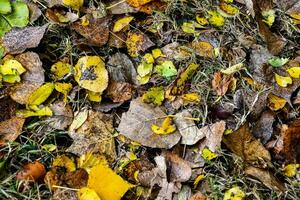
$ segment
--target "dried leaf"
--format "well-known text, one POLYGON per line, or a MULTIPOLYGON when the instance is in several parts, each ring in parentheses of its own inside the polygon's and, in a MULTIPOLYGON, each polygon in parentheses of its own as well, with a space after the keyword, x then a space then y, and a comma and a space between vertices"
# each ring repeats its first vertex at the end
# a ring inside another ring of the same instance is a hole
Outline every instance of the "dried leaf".
POLYGON ((111 82, 108 87, 107 90, 107 94, 112 100, 112 101, 116 103, 121 102, 127 101, 131 99, 132 97, 133 89, 131 84, 124 82, 111 82))
POLYGON ((148 37, 148 36, 139 32, 130 31, 129 33, 128 31, 128 36, 126 42, 128 53, 131 57, 136 57, 138 56, 140 51, 144 51, 153 46, 154 44, 148 37))
POLYGON ((4 145, 8 142, 11 142, 15 140, 22 132, 22 128, 25 121, 25 119, 24 118, 14 117, 13 118, 3 121, 0 122, 0 138, 1 138, 0 142, 0 146, 3 145, 4 145))
POLYGON ((224 96, 227 92, 229 88, 230 84, 232 81, 231 77, 229 76, 223 76, 220 71, 216 72, 215 71, 214 76, 212 82, 212 87, 215 92, 220 96, 224 96))
POLYGON ((263 143, 261 144, 265 144, 269 141, 273 134, 273 123, 275 120, 275 116, 273 112, 269 111, 264 111, 257 122, 255 124, 252 130, 253 130, 253 135, 263 143))
POLYGON ((268 106, 271 110, 276 111, 280 110, 280 109, 284 108, 285 104, 286 106, 287 101, 283 98, 277 96, 271 93, 268 96, 268 106))
POLYGON ((97 193, 101 200, 120 200, 125 193, 126 193, 128 189, 134 187, 133 185, 129 183, 124 180, 119 176, 111 169, 108 166, 100 164, 92 168, 89 176, 88 183, 88 188, 93 189, 97 193))
POLYGON ((168 149, 172 147, 179 142, 180 138, 180 134, 176 130, 173 134, 165 135, 158 135, 152 132, 151 127, 152 124, 162 124, 163 119, 166 115, 162 108, 158 107, 154 107, 148 104, 142 103, 140 99, 135 99, 131 101, 129 111, 123 114, 118 129, 121 134, 129 138, 134 141, 138 142, 143 145, 154 148, 164 148, 168 149))
POLYGON ((96 56, 84 56, 79 59, 75 67, 76 72, 75 76, 75 80, 77 81, 80 86, 93 92, 97 92, 101 93, 102 92, 107 88, 108 84, 108 73, 105 67, 105 64, 100 57, 96 56))
MULTIPOLYGON (((34 27, 28 27, 21 29, 14 29, 5 35, 3 39, 3 46, 5 49, 5 54, 18 54, 23 52, 27 49, 30 48, 34 48, 38 46, 40 42, 43 37, 48 26, 46 23, 46 25, 34 27)), ((28 66, 24 65, 22 65, 26 68, 28 66)))
POLYGON ((152 1, 153 0, 126 0, 129 5, 131 5, 131 6, 136 8, 141 7, 141 6, 146 4, 152 1))
POLYGON ((75 113, 75 116, 73 121, 69 128, 69 131, 72 132, 77 129, 87 120, 88 114, 88 110, 85 110, 75 113))
POLYGON ((235 15, 239 13, 239 12, 238 8, 232 5, 228 4, 224 2, 221 2, 219 6, 222 11, 229 15, 235 15))
POLYGON ((260 142, 253 137, 250 131, 249 124, 245 124, 237 130, 230 134, 225 136, 223 139, 223 141, 226 145, 231 151, 239 156, 244 160, 251 163, 255 164, 262 160, 266 162, 270 162, 271 158, 270 154, 260 142))
POLYGON ((37 181, 42 178, 43 178, 46 173, 45 166, 41 163, 38 161, 34 161, 36 162, 26 164, 21 171, 18 172, 16 176, 16 179, 20 181, 22 180, 33 181, 37 181))
POLYGON ((205 58, 213 58, 214 56, 214 48, 209 42, 203 41, 193 41, 191 44, 192 49, 194 49, 197 55, 201 56, 205 58))
POLYGON ((226 69, 219 70, 224 74, 229 75, 230 75, 235 73, 243 69, 244 69, 244 65, 243 63, 239 63, 234 65, 233 65, 229 67, 226 69))
POLYGON ((58 102, 54 102, 50 107, 50 108, 53 112, 53 116, 52 117, 48 119, 49 123, 49 126, 55 129, 61 130, 65 130, 71 124, 73 120, 73 114, 72 107, 68 105, 64 105, 66 104, 62 101, 56 101, 58 102))
POLYGON ((53 160, 52 165, 52 167, 62 167, 66 169, 68 171, 66 172, 71 172, 76 170, 76 165, 73 159, 65 155, 62 155, 57 157, 53 160))

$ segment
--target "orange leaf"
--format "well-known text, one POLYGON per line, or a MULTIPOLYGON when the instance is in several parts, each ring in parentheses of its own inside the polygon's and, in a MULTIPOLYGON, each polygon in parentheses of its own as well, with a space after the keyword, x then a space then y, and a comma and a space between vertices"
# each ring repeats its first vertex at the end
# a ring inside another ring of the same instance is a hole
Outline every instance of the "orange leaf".
POLYGON ((46 171, 44 165, 38 161, 33 162, 35 163, 29 163, 24 166, 22 170, 17 173, 16 178, 16 179, 20 181, 22 180, 37 181, 42 178, 43 178, 46 173, 46 171))

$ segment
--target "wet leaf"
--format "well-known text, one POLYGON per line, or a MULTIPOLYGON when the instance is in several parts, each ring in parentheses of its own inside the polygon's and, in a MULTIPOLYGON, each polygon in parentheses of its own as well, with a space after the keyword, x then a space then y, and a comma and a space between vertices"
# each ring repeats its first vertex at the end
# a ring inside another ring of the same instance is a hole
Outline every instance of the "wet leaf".
POLYGON ((17 173, 16 178, 16 179, 20 181, 24 180, 29 181, 37 181, 42 178, 43 178, 46 173, 45 166, 41 163, 39 161, 35 161, 35 162, 24 165, 22 170, 17 173))
POLYGON ((17 117, 11 117, 13 118, 3 121, 0 122, 0 146, 3 145, 4 145, 8 142, 12 142, 22 133, 22 129, 25 121, 25 119, 17 117))
POLYGON ((97 92, 101 93, 102 92, 107 88, 108 84, 108 73, 105 67, 105 64, 100 57, 96 56, 84 56, 79 59, 75 67, 76 72, 75 76, 75 80, 77 81, 80 86, 93 92, 97 92))
POLYGON ((133 185, 129 183, 124 180, 119 176, 111 169, 108 166, 100 164, 92 168, 89 176, 88 183, 88 188, 93 189, 97 193, 101 200, 120 200, 125 193, 126 193, 128 189, 134 187, 133 185))
POLYGON ((180 134, 176 131, 174 133, 167 135, 158 135, 154 133, 151 129, 151 125, 156 124, 162 124, 164 119, 167 116, 161 107, 154 107, 149 104, 142 103, 140 99, 135 99, 131 101, 129 111, 123 114, 118 129, 122 135, 145 146, 156 148, 164 148, 168 149, 172 147, 179 142, 180 138, 180 134))
POLYGON ((120 19, 118 19, 115 23, 113 28, 113 32, 118 32, 122 30, 124 28, 129 25, 129 23, 135 18, 131 16, 127 16, 125 17, 124 17, 120 19))
POLYGON ((52 93, 54 89, 55 85, 52 83, 46 83, 33 92, 29 97, 27 103, 30 105, 35 105, 37 106, 41 104, 45 101, 47 100, 47 99, 52 93))
POLYGON ((283 172, 284 175, 288 177, 294 177, 297 173, 299 167, 300 169, 300 165, 298 164, 288 164, 288 165, 284 167, 283 172))
POLYGON ((155 133, 159 135, 165 135, 173 133, 176 131, 176 126, 174 125, 172 125, 172 118, 170 117, 166 117, 162 123, 162 125, 160 126, 154 124, 151 126, 151 130, 155 133))
POLYGON ((236 186, 234 187, 233 187, 225 192, 223 200, 243 200, 245 197, 246 196, 244 192, 237 186, 236 186))
POLYGON ((149 89, 142 97, 142 101, 146 103, 153 103, 155 105, 160 106, 164 100, 164 88, 162 87, 153 87, 149 89))
POLYGON ((268 60, 268 63, 274 67, 280 67, 286 64, 289 60, 288 58, 282 58, 276 57, 272 57, 272 58, 268 60))
POLYGON ((78 197, 79 200, 101 200, 99 196, 97 195, 96 191, 87 187, 85 187, 81 188, 77 193, 78 197))
POLYGON ((300 67, 294 67, 287 69, 287 71, 292 78, 300 78, 300 67))
POLYGON ((281 87, 286 87, 291 84, 292 84, 293 81, 292 80, 290 77, 282 76, 279 75, 275 73, 275 80, 277 84, 281 87))
POLYGON ((165 61, 160 64, 155 66, 155 71, 165 78, 168 79, 169 79, 174 76, 177 75, 177 70, 172 61, 165 61))

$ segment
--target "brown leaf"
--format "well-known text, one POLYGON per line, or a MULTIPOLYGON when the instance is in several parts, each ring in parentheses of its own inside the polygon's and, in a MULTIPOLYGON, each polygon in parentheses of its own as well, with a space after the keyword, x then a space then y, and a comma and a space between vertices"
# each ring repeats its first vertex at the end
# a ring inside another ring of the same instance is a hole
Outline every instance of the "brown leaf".
POLYGON ((250 131, 249 125, 247 123, 242 126, 236 131, 228 135, 224 136, 223 141, 228 148, 234 153, 242 158, 246 162, 254 164, 258 164, 260 166, 265 163, 263 162, 269 162, 271 161, 271 157, 269 152, 265 148, 258 140, 254 138, 250 131), (263 161, 262 163, 259 161, 263 161))
POLYGON ((26 164, 21 171, 18 172, 16 176, 16 179, 20 181, 22 180, 33 181, 37 181, 43 178, 46 173, 46 171, 44 165, 38 161, 34 161, 36 162, 26 164))
POLYGON ((85 26, 82 25, 81 21, 78 21, 72 24, 71 27, 73 29, 78 33, 87 39, 87 42, 92 45, 98 46, 102 46, 106 44, 108 42, 109 38, 109 26, 111 21, 111 17, 100 18, 98 19, 94 18, 89 15, 88 14, 89 25, 85 26))
POLYGON ((13 118, 0 122, 0 146, 3 145, 4 145, 8 142, 11 142, 15 140, 22 132, 23 125, 25 121, 25 119, 17 117, 13 117, 13 118))
POLYGON ((142 145, 154 148, 162 148, 169 149, 179 142, 181 136, 177 130, 174 133, 166 135, 159 135, 154 133, 151 129, 151 125, 156 124, 161 124, 166 116, 166 114, 161 107, 155 107, 149 104, 143 103, 141 99, 139 98, 131 101, 129 110, 122 115, 121 122, 119 125, 118 129, 122 135, 123 135, 134 141, 141 143, 142 145))
POLYGON ((111 82, 108 87, 107 90, 107 95, 111 98, 113 102, 117 103, 119 102, 123 102, 131 99, 132 97, 133 89, 131 84, 124 82, 111 82))
POLYGON ((157 1, 153 1, 141 6, 137 9, 141 12, 143 12, 150 15, 151 14, 156 11, 156 12, 159 11, 161 12, 165 10, 167 4, 166 3, 159 0, 155 0, 157 1))
POLYGON ((67 149, 67 151, 78 155, 82 155, 88 152, 104 154, 110 161, 114 161, 116 158, 115 142, 112 133, 114 132, 112 118, 108 115, 90 110, 88 114, 87 120, 74 132, 69 133, 73 140, 73 144, 67 149))
POLYGON ((15 101, 18 103, 22 104, 26 104, 29 97, 32 93, 34 91, 41 86, 44 82, 45 78, 44 74, 44 70, 42 67, 42 63, 37 53, 31 52, 27 52, 16 56, 16 60, 18 60, 27 71, 21 76, 22 82, 15 85, 10 88, 9 93, 10 97, 15 101))
POLYGON ((111 33, 109 38, 108 45, 111 47, 119 48, 123 48, 126 47, 126 42, 125 44, 127 36, 125 32, 118 32, 116 33, 111 33))
POLYGON ((284 187, 283 183, 279 182, 274 176, 275 175, 271 174, 268 170, 258 168, 250 166, 246 168, 245 171, 246 174, 255 178, 259 180, 266 186, 271 189, 278 191, 282 191, 281 192, 285 191, 285 187, 284 187))
POLYGON ((0 122, 7 120, 11 118, 15 115, 15 112, 17 108, 17 103, 14 101, 8 96, 1 98, 0 99, 0 110, 3 112, 0 112, 0 122))
POLYGON ((65 130, 71 124, 73 120, 73 111, 70 105, 66 105, 63 101, 58 101, 56 102, 50 106, 50 107, 53 112, 53 116, 51 117, 49 117, 49 126, 55 129, 61 130, 65 130))
POLYGON ((136 9, 129 5, 126 1, 122 0, 115 0, 113 1, 112 1, 108 7, 110 8, 109 10, 111 14, 117 15, 121 14, 134 13, 138 12, 137 9, 136 9))
POLYGON ((39 8, 36 4, 31 2, 27 2, 27 5, 30 12, 30 22, 32 23, 38 19, 42 14, 41 10, 39 8))
POLYGON ((88 173, 83 169, 78 169, 75 171, 71 172, 67 172, 64 176, 64 180, 65 182, 68 186, 69 187, 78 189, 83 187, 87 186, 88 178, 88 173))
POLYGON ((205 195, 204 195, 200 192, 195 193, 193 196, 192 196, 188 199, 190 200, 206 200, 207 199, 205 195))
POLYGON ((258 121, 256 122, 253 128, 253 134, 255 137, 260 139, 263 144, 267 143, 273 134, 273 123, 275 119, 274 113, 270 111, 264 111, 258 121))
POLYGON ((206 146, 210 151, 215 152, 220 148, 223 134, 226 128, 226 122, 224 121, 220 121, 210 125, 208 125, 200 129, 200 132, 205 135, 205 139, 199 144, 199 149, 202 151, 206 146))
POLYGON ((222 96, 226 94, 229 88, 229 86, 231 82, 232 81, 230 76, 228 76, 222 75, 222 73, 218 71, 219 72, 215 72, 214 75, 212 82, 212 86, 213 90, 218 94, 216 95, 222 96))
POLYGON ((27 49, 30 48, 34 48, 38 46, 40 42, 43 37, 47 27, 48 27, 48 23, 46 25, 34 27, 28 27, 21 29, 16 29, 16 28, 6 34, 5 35, 3 39, 3 45, 5 49, 5 53, 8 54, 18 54, 23 52, 27 49))

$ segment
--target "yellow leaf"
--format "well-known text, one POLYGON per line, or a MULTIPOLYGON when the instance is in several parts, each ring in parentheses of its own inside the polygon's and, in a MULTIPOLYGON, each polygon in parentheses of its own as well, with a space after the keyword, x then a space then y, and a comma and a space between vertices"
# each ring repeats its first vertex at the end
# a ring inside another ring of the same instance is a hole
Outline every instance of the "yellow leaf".
POLYGON ((282 109, 286 104, 286 100, 283 98, 277 96, 271 93, 271 94, 268 95, 268 106, 271 110, 276 111, 282 109))
POLYGON ((98 195, 101 199, 102 200, 120 200, 125 193, 126 193, 128 189, 129 189, 135 186, 131 184, 124 180, 111 169, 107 166, 102 164, 99 164, 91 169, 91 171, 89 175, 88 183, 88 187, 91 189, 95 190, 98 195))
POLYGON ((50 70, 53 75, 54 73, 54 75, 57 79, 61 79, 65 76, 71 72, 72 67, 73 66, 69 64, 64 62, 59 61, 59 62, 56 63, 52 65, 50 70))
POLYGON ((160 106, 162 103, 164 99, 164 88, 162 87, 153 87, 149 89, 142 97, 142 101, 146 103, 152 103, 158 106, 160 106))
POLYGON ((148 75, 151 75, 153 68, 153 64, 149 64, 145 62, 142 62, 142 63, 138 65, 137 70, 139 76, 144 77, 148 75))
POLYGON ((0 73, 3 75, 20 75, 26 71, 26 70, 17 60, 11 59, 10 60, 6 60, 3 65, 0 65, 0 73))
POLYGON ((223 200, 243 200, 245 196, 244 192, 237 186, 234 187, 226 191, 224 196, 223 200))
POLYGON ((105 67, 105 65, 101 58, 98 56, 84 56, 79 59, 75 67, 76 72, 75 77, 75 79, 81 87, 82 87, 93 92, 97 92, 101 93, 107 88, 108 84, 108 73, 105 67))
POLYGON ((283 172, 284 175, 288 177, 294 177, 297 173, 297 169, 300 168, 300 164, 288 164, 288 165, 284 167, 283 172))
POLYGON ((223 74, 230 75, 235 73, 239 71, 244 68, 244 64, 243 63, 239 63, 237 64, 236 64, 227 68, 228 69, 224 69, 220 70, 223 74))
POLYGON ((87 90, 88 99, 93 102, 101 102, 102 99, 101 94, 101 93, 94 92, 90 91, 87 90))
POLYGON ((204 175, 203 174, 199 174, 201 175, 198 175, 194 181, 193 185, 194 185, 195 188, 201 180, 202 181, 204 179, 204 175))
POLYGON ((294 67, 287 69, 287 71, 292 78, 300 78, 300 67, 294 67))
POLYGON ((85 111, 82 111, 75 113, 75 116, 73 121, 69 128, 70 133, 71 132, 77 129, 87 120, 88 116, 88 110, 83 110, 85 111))
POLYGON ((72 159, 65 155, 62 155, 57 157, 53 160, 52 165, 52 167, 63 167, 69 172, 75 171, 76 169, 76 165, 75 163, 72 159))
POLYGON ((183 32, 192 34, 196 32, 195 22, 184 22, 181 27, 183 32))
POLYGON ((85 14, 81 19, 81 25, 84 26, 88 26, 90 23, 88 18, 85 14))
POLYGON ((83 6, 84 0, 63 0, 63 4, 66 6, 70 7, 75 10, 79 11, 79 9, 83 6))
POLYGON ((97 195, 96 191, 87 187, 85 187, 81 188, 77 193, 78 197, 79 200, 101 200, 99 196, 97 195))
POLYGON ((164 56, 161 50, 157 48, 152 50, 152 54, 155 60, 156 59, 160 57, 163 57, 164 56))
POLYGON ((206 18, 202 17, 199 15, 196 16, 196 20, 201 26, 205 26, 209 24, 208 20, 206 18))
POLYGON ((223 26, 224 26, 225 22, 225 19, 224 18, 219 12, 215 11, 208 11, 209 15, 210 15, 209 19, 209 23, 214 26, 219 28, 223 26))
POLYGON ((152 1, 153 0, 126 0, 128 4, 136 8, 141 7, 141 6, 146 4, 152 1))
POLYGON ((190 94, 185 94, 181 96, 183 100, 185 103, 196 102, 200 102, 201 97, 200 97, 198 93, 188 93, 190 94))
POLYGON ((45 101, 47 100, 47 99, 52 93, 54 89, 54 84, 52 83, 46 83, 40 87, 31 94, 28 99, 27 104, 32 105, 37 105, 37 106, 41 104, 45 101))
POLYGON ((43 149, 50 152, 55 151, 57 148, 57 146, 53 144, 46 144, 42 146, 42 150, 43 149))
POLYGON ((215 153, 211 151, 207 148, 204 148, 202 151, 202 157, 206 160, 211 160, 218 157, 219 156, 215 153))
POLYGON ((2 78, 3 82, 12 83, 20 82, 21 80, 21 79, 20 75, 3 75, 2 78))
POLYGON ((72 84, 70 83, 55 83, 55 90, 63 94, 64 98, 63 100, 66 104, 67 102, 68 93, 71 91, 72 87, 72 84))
POLYGON ((275 20, 275 11, 273 10, 266 10, 268 11, 263 11, 262 13, 263 19, 264 17, 263 22, 264 22, 270 27, 272 26, 275 20))
POLYGON ((236 15, 238 12, 239 14, 239 12, 238 8, 235 7, 229 4, 222 2, 221 2, 219 7, 221 7, 219 8, 227 14, 230 15, 236 15))
POLYGON ((82 168, 86 170, 89 174, 90 173, 92 168, 100 164, 104 165, 108 165, 107 160, 106 162, 105 156, 93 154, 93 153, 88 152, 88 153, 81 155, 79 159, 77 160, 77 164, 78 168, 82 168))
POLYGON ((144 59, 146 63, 149 64, 153 64, 154 63, 154 59, 152 55, 153 54, 148 53, 143 56, 143 61, 144 59))
POLYGON ((149 81, 151 77, 151 75, 147 75, 143 77, 142 77, 138 75, 137 78, 137 79, 141 85, 143 85, 149 82, 149 81))
POLYGON ((52 116, 53 114, 52 110, 48 107, 43 107, 43 108, 36 110, 20 110, 16 111, 16 115, 20 117, 26 118, 31 117, 38 116, 42 117, 40 116, 52 116))
POLYGON ((192 45, 192 47, 195 51, 198 54, 203 57, 208 58, 213 58, 214 56, 214 48, 209 42, 201 41, 193 41, 191 45, 192 45))
POLYGON ((174 125, 172 125, 172 121, 171 117, 166 117, 166 118, 163 122, 161 127, 160 127, 156 125, 152 125, 151 128, 153 132, 159 135, 163 135, 170 134, 176 131, 176 126, 174 125))
POLYGON ((132 57, 137 57, 139 55, 138 53, 143 42, 144 38, 145 37, 141 34, 134 32, 130 31, 127 38, 126 43, 128 51, 128 54, 132 57))
POLYGON ((275 73, 275 80, 278 85, 282 87, 286 87, 290 84, 292 84, 292 80, 291 77, 287 77, 281 76, 275 73))
POLYGON ((124 27, 128 26, 130 22, 135 18, 131 16, 127 16, 125 17, 124 17, 116 21, 113 28, 113 32, 117 32, 121 31, 124 27))

